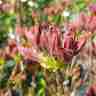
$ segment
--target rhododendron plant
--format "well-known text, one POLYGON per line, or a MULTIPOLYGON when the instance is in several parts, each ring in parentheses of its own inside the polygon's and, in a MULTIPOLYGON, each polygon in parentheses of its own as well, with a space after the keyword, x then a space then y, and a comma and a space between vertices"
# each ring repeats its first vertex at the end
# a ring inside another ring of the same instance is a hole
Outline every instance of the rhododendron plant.
MULTIPOLYGON (((72 32, 69 30, 68 34, 64 33, 63 34, 60 32, 60 28, 56 27, 58 26, 47 25, 44 30, 43 26, 39 25, 41 26, 36 25, 34 26, 30 29, 29 30, 25 28, 25 30, 21 29, 21 32, 18 32, 23 34, 25 35, 19 38, 26 38, 26 42, 30 42, 29 46, 17 45, 19 49, 19 51, 23 56, 27 57, 29 54, 29 58, 33 56, 34 57, 39 56, 37 55, 40 50, 40 52, 47 51, 47 55, 48 54, 51 56, 55 56, 60 59, 60 58, 65 61, 66 61, 66 62, 71 60, 73 56, 75 56, 82 48, 91 34, 90 32, 86 33, 83 34, 83 36, 79 36, 81 37, 77 40, 75 36, 75 32, 72 32), (64 36, 62 39, 62 35, 64 36)), ((21 41, 22 43, 22 40, 21 41)))

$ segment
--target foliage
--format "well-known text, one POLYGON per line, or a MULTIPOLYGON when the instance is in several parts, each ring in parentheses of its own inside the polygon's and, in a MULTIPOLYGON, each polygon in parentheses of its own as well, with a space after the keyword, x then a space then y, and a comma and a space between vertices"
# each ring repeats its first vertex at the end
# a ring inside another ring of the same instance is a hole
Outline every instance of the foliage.
POLYGON ((45 94, 46 90, 46 82, 42 73, 43 72, 39 72, 36 78, 36 85, 37 83, 36 92, 36 96, 46 96, 46 92, 45 94))
MULTIPOLYGON (((96 42, 95 37, 96 33, 96 0, 73 0, 75 1, 69 0, 16 0, 16 2, 12 0, 13 1, 2 0, 2 2, 0 2, 0 89, 4 90, 4 89, 8 89, 10 90, 12 94, 17 94, 21 96, 46 96, 46 93, 48 93, 48 89, 52 88, 48 87, 50 88, 47 87, 52 83, 52 87, 54 85, 56 86, 51 90, 55 90, 58 92, 54 92, 54 94, 53 94, 47 96, 55 96, 55 94, 56 93, 56 96, 62 96, 60 91, 59 93, 58 90, 63 89, 62 93, 64 93, 63 96, 65 96, 65 93, 71 94, 71 93, 76 91, 76 94, 84 94, 87 89, 86 88, 86 83, 91 81, 93 78, 90 79, 90 73, 95 74, 91 68, 83 68, 85 65, 80 62, 80 64, 77 63, 78 59, 74 60, 74 58, 79 56, 79 60, 80 59, 82 58, 78 55, 81 55, 84 51, 82 59, 87 53, 87 57, 89 56, 92 58, 96 58, 96 42), (10 33, 12 33, 12 36, 10 36, 10 33), (86 48, 87 44, 89 48, 86 48), (90 42, 90 47, 89 45, 90 42), (84 72, 87 71, 86 73, 84 72), (52 78, 52 82, 51 81, 52 78)), ((89 62, 93 64, 93 60, 92 62, 91 58, 89 62)), ((89 88, 89 95, 90 93, 90 89, 92 88, 89 88)), ((1 90, 0 91, 0 96, 1 96, 1 90)), ((89 87, 89 83, 88 86, 89 87)))
POLYGON ((1 65, 0 66, 3 66, 2 70, 0 74, 0 89, 3 88, 7 87, 8 80, 11 74, 13 67, 14 69, 15 63, 13 60, 8 60, 10 61, 6 61, 5 64, 1 65), (3 74, 3 75, 2 76, 2 74, 3 74))
POLYGON ((0 43, 1 43, 5 42, 8 38, 8 33, 11 31, 9 30, 15 31, 13 29, 15 28, 16 20, 15 14, 13 12, 13 14, 5 12, 0 12, 0 43))

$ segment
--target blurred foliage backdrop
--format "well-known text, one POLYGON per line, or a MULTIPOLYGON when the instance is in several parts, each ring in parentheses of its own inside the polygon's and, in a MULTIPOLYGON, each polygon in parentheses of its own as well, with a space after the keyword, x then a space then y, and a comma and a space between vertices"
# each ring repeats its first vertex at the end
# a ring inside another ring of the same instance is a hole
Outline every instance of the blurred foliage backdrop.
MULTIPOLYGON (((0 0, 0 96, 84 96, 85 91, 92 81, 85 78, 86 83, 85 83, 81 86, 80 87, 81 82, 83 82, 80 77, 81 76, 82 77, 85 73, 85 69, 83 74, 82 67, 82 66, 78 64, 74 64, 74 60, 73 59, 73 64, 64 65, 63 66, 62 61, 58 60, 55 59, 48 55, 48 56, 44 55, 44 57, 39 59, 41 59, 40 63, 42 63, 43 67, 42 67, 38 64, 34 64, 32 63, 37 63, 29 60, 24 60, 24 59, 19 52, 16 52, 16 54, 12 53, 12 47, 13 49, 16 44, 17 41, 17 45, 21 41, 18 41, 18 37, 15 31, 17 26, 30 28, 36 24, 42 26, 42 24, 52 24, 58 26, 64 31, 67 29, 64 26, 68 23, 73 21, 77 18, 79 17, 80 13, 84 12, 87 14, 85 15, 90 15, 89 9, 89 5, 94 4, 96 3, 96 0, 0 0), (77 69, 77 73, 72 72, 77 69), (12 46, 10 47, 10 51, 8 50, 9 46, 12 46), (6 95, 6 94, 10 94, 11 95, 6 95), (45 67, 47 68, 42 68, 45 67), (76 95, 71 95, 74 94, 76 95)), ((83 56, 82 57, 82 52, 80 56, 79 54, 79 58, 81 60, 83 56)), ((75 63, 79 62, 77 58, 75 63)), ((78 32, 78 36, 82 33, 78 32)), ((26 43, 26 39, 25 37, 25 41, 21 40, 26 43)), ((90 57, 93 55, 89 52, 90 53, 90 57)), ((96 12, 96 8, 94 8, 95 12, 96 12)), ((92 36, 95 37, 95 36, 96 35, 92 36)), ((27 46, 27 44, 24 45, 27 46)), ((94 15, 93 13, 92 16, 94 15)), ((95 14, 96 17, 96 13, 95 14)))

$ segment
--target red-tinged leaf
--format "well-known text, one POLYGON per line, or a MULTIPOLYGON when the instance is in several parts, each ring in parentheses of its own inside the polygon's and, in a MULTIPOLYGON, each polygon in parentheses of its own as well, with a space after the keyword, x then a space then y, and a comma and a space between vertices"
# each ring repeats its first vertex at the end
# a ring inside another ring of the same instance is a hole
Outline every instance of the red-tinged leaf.
POLYGON ((72 49, 73 48, 72 44, 73 46, 73 38, 69 36, 68 36, 64 38, 64 48, 68 49, 72 49))
POLYGON ((10 51, 10 56, 14 57, 15 55, 18 51, 17 47, 16 49, 15 47, 14 49, 10 51))
POLYGON ((96 30, 96 16, 86 16, 83 27, 86 31, 93 32, 96 30))
POLYGON ((28 58, 32 57, 32 53, 31 49, 25 48, 21 46, 18 46, 18 51, 19 49, 20 54, 26 58, 28 58))
POLYGON ((86 20, 88 19, 88 15, 87 17, 83 11, 82 14, 81 12, 79 17, 80 18, 78 18, 81 26, 84 27, 84 25, 85 25, 87 21, 86 20))
POLYGON ((69 62, 71 61, 73 56, 74 56, 73 51, 74 50, 68 49, 64 49, 64 61, 68 63, 69 62))
POLYGON ((95 50, 96 48, 96 43, 94 42, 92 42, 92 46, 95 50))
POLYGON ((30 30, 25 31, 25 35, 28 40, 31 41, 32 45, 32 46, 37 47, 38 47, 38 43, 40 42, 39 39, 40 37, 39 26, 37 25, 34 26, 29 29, 30 30))
POLYGON ((16 33, 19 37, 20 36, 24 35, 23 28, 19 26, 16 26, 16 33))
POLYGON ((16 47, 16 40, 12 39, 11 38, 8 42, 8 46, 12 47, 16 47))
POLYGON ((60 36, 58 31, 60 31, 54 27, 50 30, 48 38, 49 52, 50 54, 54 53, 54 52, 56 49, 57 48, 61 47, 60 46, 60 36))
POLYGON ((39 29, 40 29, 40 26, 36 25, 33 27, 33 34, 35 34, 34 40, 35 39, 37 46, 39 44, 40 40, 40 35, 41 33, 39 29))
POLYGON ((39 32, 39 26, 38 25, 34 25, 33 28, 33 32, 36 34, 40 33, 39 32))
POLYGON ((53 34, 52 39, 51 38, 49 48, 50 54, 52 54, 55 49, 55 46, 57 45, 55 45, 57 41, 56 42, 56 38, 55 34, 53 34))
POLYGON ((92 47, 92 51, 94 56, 96 56, 96 35, 94 38, 93 36, 92 47))
POLYGON ((96 84, 95 84, 91 87, 93 87, 93 89, 95 92, 96 94, 96 84))
POLYGON ((93 17, 90 17, 89 27, 89 31, 90 29, 92 33, 93 32, 96 30, 96 16, 92 16, 93 17))
POLYGON ((35 47, 34 49, 34 46, 30 48, 21 46, 22 45, 18 45, 18 47, 17 47, 19 52, 24 58, 25 59, 29 59, 35 61, 37 61, 38 57, 38 53, 39 54, 36 49, 35 47))
POLYGON ((77 42, 77 50, 75 50, 75 54, 77 54, 82 48, 85 44, 86 42, 86 40, 84 38, 82 39, 81 40, 77 42))
POLYGON ((68 30, 65 34, 65 36, 70 36, 74 37, 75 33, 77 29, 77 25, 73 22, 71 22, 67 27, 68 30))
POLYGON ((42 49, 46 48, 47 50, 48 46, 48 38, 45 32, 42 32, 40 36, 40 48, 42 49))
POLYGON ((59 49, 55 50, 54 55, 58 57, 56 58, 62 58, 60 59, 64 60, 64 48, 57 48, 59 49))
POLYGON ((92 85, 88 88, 88 89, 85 95, 86 96, 96 96, 96 84, 92 85))
POLYGON ((25 31, 25 36, 26 36, 28 40, 32 40, 32 38, 33 36, 31 31, 27 31, 26 33, 25 31))
POLYGON ((89 38, 91 36, 91 32, 86 32, 88 33, 83 34, 83 36, 81 36, 79 40, 77 42, 77 48, 76 53, 77 53, 82 49, 86 42, 89 38))
POLYGON ((40 41, 38 42, 41 49, 48 49, 48 24, 44 22, 40 25, 39 31, 40 29, 40 35, 39 38, 40 36, 40 41))
POLYGON ((73 55, 73 51, 69 49, 62 48, 58 48, 58 49, 54 51, 54 55, 58 58, 62 60, 65 60, 63 61, 67 63, 70 62, 70 60, 72 60, 73 55))
POLYGON ((15 55, 18 51, 16 41, 13 39, 12 39, 8 41, 8 48, 6 50, 7 53, 5 53, 10 55, 8 56, 14 57, 15 55))

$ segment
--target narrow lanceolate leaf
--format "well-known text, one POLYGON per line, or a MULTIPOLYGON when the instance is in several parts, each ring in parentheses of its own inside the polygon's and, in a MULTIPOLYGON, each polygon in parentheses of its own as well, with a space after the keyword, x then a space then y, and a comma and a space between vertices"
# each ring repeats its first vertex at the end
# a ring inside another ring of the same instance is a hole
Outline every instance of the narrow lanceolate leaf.
POLYGON ((60 14, 55 16, 54 15, 53 20, 54 22, 59 25, 61 22, 62 16, 60 14))
POLYGON ((36 89, 36 96, 46 96, 46 81, 45 80, 42 72, 39 72, 36 77, 36 86, 37 84, 36 89))
POLYGON ((88 33, 83 34, 83 37, 82 35, 78 41, 77 46, 77 52, 79 52, 85 44, 86 42, 92 34, 90 33, 92 32, 88 32, 88 33))
POLYGON ((46 55, 41 55, 43 56, 39 56, 41 57, 39 58, 41 66, 47 69, 54 71, 58 70, 56 69, 64 68, 64 63, 61 61, 55 59, 54 57, 46 55))

